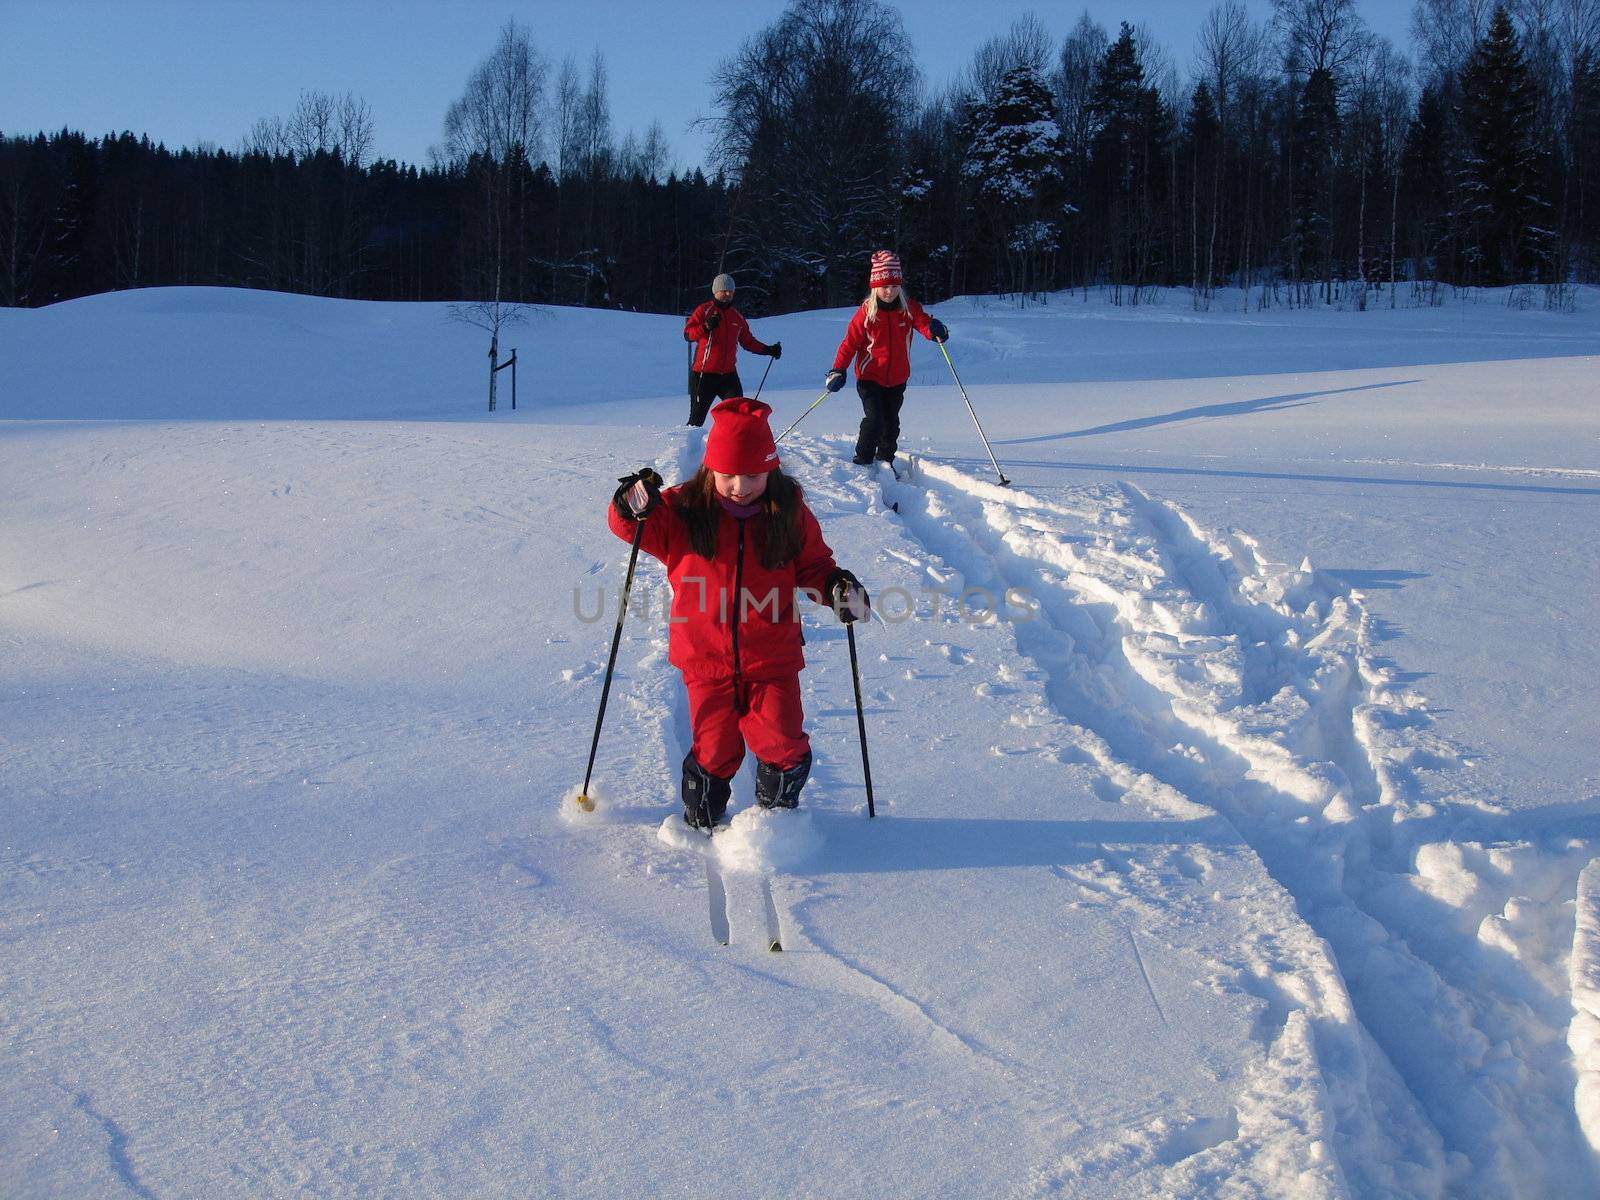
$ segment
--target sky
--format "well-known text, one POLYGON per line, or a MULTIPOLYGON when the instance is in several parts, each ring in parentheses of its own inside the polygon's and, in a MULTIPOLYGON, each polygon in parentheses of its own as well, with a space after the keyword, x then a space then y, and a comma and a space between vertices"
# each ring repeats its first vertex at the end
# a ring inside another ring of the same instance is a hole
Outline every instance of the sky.
MULTIPOLYGON (((585 65, 598 46, 606 56, 613 128, 618 140, 660 119, 680 170, 703 164, 710 131, 695 120, 713 115, 714 73, 750 37, 774 21, 786 7, 780 0, 690 6, 637 0, 539 0, 535 2, 366 0, 0 0, 0 133, 23 134, 69 127, 94 136, 128 129, 175 147, 205 144, 235 149, 258 118, 289 115, 303 90, 353 92, 372 106, 378 157, 422 163, 440 139, 444 113, 509 18, 527 26, 553 69, 569 54, 585 65)), ((1212 5, 1204 0, 984 0, 897 0, 927 87, 938 90, 961 74, 977 46, 1032 11, 1059 40, 1085 11, 1112 31, 1122 19, 1154 29, 1180 71, 1190 64, 1197 28, 1212 5)), ((1356 0, 1368 26, 1407 49, 1410 5, 1403 0, 1356 0)), ((1247 0, 1258 19, 1270 13, 1269 0, 1247 0)))

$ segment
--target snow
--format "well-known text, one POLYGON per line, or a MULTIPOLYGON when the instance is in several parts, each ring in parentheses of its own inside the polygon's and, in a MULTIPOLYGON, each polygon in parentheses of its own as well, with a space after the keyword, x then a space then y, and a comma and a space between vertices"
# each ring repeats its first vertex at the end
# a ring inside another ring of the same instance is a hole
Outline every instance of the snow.
MULTIPOLYGON (((1235 292, 1201 312, 1174 293, 1133 308, 1081 296, 940 303, 953 357, 1013 487, 1001 488, 941 356, 919 340, 904 416, 913 482, 850 465, 851 394, 820 404, 782 446, 838 556, 878 598, 879 618, 856 628, 878 819, 868 820, 847 643, 828 614, 808 614, 805 698, 816 763, 798 812, 755 810, 747 762, 727 827, 709 843, 674 816, 688 711, 666 654, 660 567, 642 562, 584 813, 577 805, 628 553, 602 522, 614 478, 647 462, 677 480, 698 461, 703 434, 684 429, 680 322, 665 316, 541 309, 501 340, 526 363, 518 412, 483 413, 484 338, 438 305, 365 304, 216 289, 158 289, 0 313, 0 1176, 3 1195, 459 1195, 1572 1197, 1600 1183, 1600 711, 1595 707, 1600 293, 1580 292, 1576 314, 1515 309, 1497 294, 1432 309, 1246 310, 1235 292), (785 948, 770 954, 761 935, 770 893, 785 948), (720 887, 733 944, 710 936, 720 887)), ((757 336, 786 343, 764 392, 785 425, 815 400, 847 311, 756 319, 757 336)))

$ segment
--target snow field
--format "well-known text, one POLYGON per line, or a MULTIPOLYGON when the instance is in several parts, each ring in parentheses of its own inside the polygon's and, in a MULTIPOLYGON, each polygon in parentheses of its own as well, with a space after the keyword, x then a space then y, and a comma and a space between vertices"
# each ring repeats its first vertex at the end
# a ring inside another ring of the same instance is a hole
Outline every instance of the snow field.
MULTIPOLYGON (((1453 1153, 1448 1179, 1486 1194, 1560 1194, 1585 1185, 1585 1157, 1567 1113, 1572 1079, 1564 1052, 1565 989, 1521 966, 1548 960, 1570 927, 1566 904, 1588 855, 1521 844, 1489 850, 1468 840, 1478 810, 1446 814, 1422 803, 1402 764, 1419 753, 1405 735, 1426 723, 1426 708, 1367 663, 1360 595, 1318 578, 1306 562, 1297 570, 1265 561, 1247 537, 1208 537, 1180 512, 1127 485, 1072 506, 1041 504, 924 460, 925 503, 901 508, 950 557, 997 572, 996 586, 1035 576, 1060 588, 1042 600, 1070 654, 1055 672, 1063 708, 1138 767, 1228 817, 1339 958, 1328 970, 1336 1009, 1346 1005, 1340 970, 1359 1019, 1386 1053, 1453 1153), (1408 822, 1433 825, 1431 841, 1412 835, 1408 822)), ((1359 1090, 1373 1088, 1353 1039, 1335 1059, 1358 1069, 1350 1081, 1328 1063, 1328 1088, 1353 1083, 1355 1162, 1371 1161, 1375 1131, 1359 1090)), ((1391 1186, 1382 1177, 1360 1181, 1362 1193, 1391 1186)), ((1435 764, 1442 748, 1422 737, 1435 764)))
MULTIPOLYGON (((770 871, 783 913, 786 947, 831 958, 849 990, 934 1038, 956 1079, 977 1061, 1027 1097, 1012 1101, 1007 1142, 1034 1145, 1030 1190, 1180 1194, 1207 1171, 1230 1176, 1268 1144, 1322 1182, 1340 1175, 1325 1145, 1267 1104, 1243 1114, 1215 1092, 1236 1082, 1231 1049, 1198 1056, 1183 1042, 1257 1041, 1255 1075, 1271 1074, 1272 1055, 1292 1053, 1261 1029, 1261 1010, 1287 1006, 1270 977, 1281 961, 1245 968, 1234 947, 1260 937, 1242 928, 1194 928, 1221 886, 1231 901, 1260 891, 1249 910, 1256 921, 1284 903, 1246 849, 1230 836, 1216 847, 1186 848, 1209 815, 1119 764, 1108 778, 1076 744, 1088 738, 1050 709, 1039 669, 1017 654, 1005 624, 970 620, 948 601, 940 618, 858 626, 881 820, 867 825, 843 632, 828 618, 808 631, 807 702, 818 760, 804 801, 825 841, 802 858, 796 877, 740 847, 741 824, 764 815, 749 811, 749 780, 737 784, 732 828, 717 838, 720 859, 770 871), (1011 711, 1005 740, 994 742, 989 721, 946 721, 900 691, 938 681, 943 692, 1011 711), (1089 975, 1051 1003, 1013 985, 1053 961, 1082 961, 1089 975), (1108 1111, 1140 1133, 1111 1168, 1072 1147, 1095 1144, 1108 1111), (1142 997, 1139 1045, 1083 1028, 1116 1018, 1123 989, 1142 997), (1123 1093, 1143 1070, 1145 1098, 1128 1114, 1082 1096, 1083 1077, 1123 1093), (1040 1047, 1060 1044, 1065 1030, 1074 1079, 1046 1088, 1038 1074, 1040 1047), (993 923, 1049 912, 1063 923, 995 941, 993 923), (972 912, 949 912, 943 870, 971 878, 972 912), (893 894, 860 890, 879 871, 895 874, 893 894), (1178 890, 1196 892, 1179 918, 1166 911, 1178 890), (960 788, 929 763, 961 763, 960 788), (1176 1053, 1182 1068, 1175 1084, 1161 1058, 1176 1053), (1082 834, 1062 820, 1084 806, 1082 834), (897 808, 915 800, 915 820, 897 820, 897 808), (993 815, 975 812, 972 787, 993 815), (853 800, 836 816, 841 787, 853 800)), ((917 597, 934 577, 953 582, 886 510, 877 482, 804 439, 784 450, 843 560, 885 588, 917 597)), ((640 713, 659 713, 660 751, 674 778, 688 739, 678 684, 642 673, 640 713)), ((748 882, 727 875, 736 949, 756 925, 748 882)), ((644 867, 679 890, 703 887, 692 841, 674 865, 644 867)), ((665 661, 664 630, 646 640, 641 668, 665 661)), ((1306 943, 1293 919, 1271 935, 1306 943)), ((656 462, 670 478, 689 454, 656 462)), ((1342 1194, 1308 1183, 1293 1195, 1342 1194)), ((774 825, 805 814, 774 814, 774 825)))
MULTIPOLYGON (((1594 498, 1580 409, 1593 380, 1590 324, 1492 312, 1232 315, 950 303, 956 356, 1016 488, 998 489, 937 357, 915 376, 915 484, 845 463, 848 400, 823 407, 783 447, 841 561, 868 581, 884 618, 858 628, 879 820, 867 822, 845 636, 829 614, 807 617, 806 705, 818 761, 800 813, 753 812, 748 768, 714 849, 732 945, 711 938, 706 844, 674 824, 687 718, 659 614, 660 570, 644 562, 597 760, 594 815, 575 811, 627 551, 600 518, 615 476, 650 461, 674 482, 698 462, 700 434, 674 428, 682 399, 652 398, 682 371, 671 318, 543 313, 550 337, 570 347, 527 414, 489 420, 370 420, 447 412, 451 360, 480 361, 482 347, 427 306, 363 306, 197 289, 128 294, 0 318, 0 417, 59 416, 57 362, 84 346, 75 414, 143 422, 0 420, 0 740, 0 938, 0 1191, 27 1196, 297 1193, 871 1195, 1560 1197, 1591 1194, 1600 1108, 1593 816, 1573 688, 1593 654, 1563 622, 1593 616, 1580 530, 1594 498), (611 393, 589 396, 575 362, 604 353, 611 393), (1219 357, 1239 371, 1320 371, 1323 376, 1207 379, 1219 357), (219 397, 223 365, 236 353, 261 366, 219 397), (784 954, 764 949, 766 891, 783 926, 784 954), (967 592, 1008 601, 1002 619, 974 619, 967 592), (1524 374, 1540 395, 1513 410, 1504 401, 1524 374)), ((831 354, 840 313, 784 317, 785 356, 831 354)), ((783 419, 816 395, 768 389, 783 419)))

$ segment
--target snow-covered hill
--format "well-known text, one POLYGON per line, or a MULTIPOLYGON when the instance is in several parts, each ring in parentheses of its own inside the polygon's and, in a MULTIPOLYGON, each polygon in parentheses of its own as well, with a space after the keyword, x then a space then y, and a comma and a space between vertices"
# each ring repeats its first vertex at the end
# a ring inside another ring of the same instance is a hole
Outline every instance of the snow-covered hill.
MULTIPOLYGON (((907 484, 849 465, 850 393, 826 400, 783 446, 838 556, 871 586, 883 618, 858 632, 878 820, 867 821, 848 653, 840 627, 808 618, 806 700, 818 762, 801 814, 751 813, 746 777, 713 862, 672 828, 687 712, 666 656, 659 570, 647 565, 625 633, 595 776, 608 802, 588 818, 560 801, 582 777, 626 555, 601 519, 614 477, 647 461, 676 479, 697 463, 701 435, 684 429, 679 322, 665 317, 544 309, 503 341, 521 349, 521 409, 482 413, 483 338, 436 306, 359 304, 235 291, 166 288, 0 315, 0 1194, 23 1196, 437 1195, 1563 1197, 1594 1194, 1600 1172, 1600 826, 1595 620, 1600 584, 1600 295, 1583 295, 1578 316, 1512 311, 1496 301, 1360 314, 1112 307, 1076 296, 1022 309, 977 299, 940 305, 957 365, 1014 486, 1000 489, 941 357, 920 342, 904 418, 916 476, 907 484), (709 882, 723 888, 733 944, 716 945, 709 882), (770 893, 785 951, 764 949, 770 893)), ((763 390, 785 424, 817 397, 845 312, 757 320, 756 335, 786 345, 763 390)), ((750 391, 766 362, 742 359, 750 391)))

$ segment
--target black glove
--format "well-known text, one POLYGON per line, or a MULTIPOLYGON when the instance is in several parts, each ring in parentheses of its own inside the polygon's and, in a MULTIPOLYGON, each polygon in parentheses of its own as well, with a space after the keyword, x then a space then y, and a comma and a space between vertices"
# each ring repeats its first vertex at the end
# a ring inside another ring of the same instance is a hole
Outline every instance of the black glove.
POLYGON ((846 380, 845 371, 834 369, 828 372, 825 378, 825 385, 828 392, 836 392, 842 389, 846 380))
POLYGON ((717 329, 721 322, 722 317, 720 312, 714 309, 706 314, 702 320, 702 325, 708 334, 712 333, 717 329))
POLYGON ((781 342, 774 342, 768 347, 767 352, 770 357, 775 360, 780 359, 782 355, 782 346, 781 342))
POLYGON ((643 521, 661 502, 662 477, 650 467, 644 467, 638 472, 619 479, 620 486, 613 495, 613 508, 624 520, 643 521), (636 510, 630 500, 629 495, 636 485, 642 485, 645 493, 645 502, 642 510, 636 510))
POLYGON ((860 581, 848 570, 839 567, 829 578, 827 586, 828 601, 839 621, 848 624, 867 617, 870 612, 870 597, 860 581))
POLYGON ((949 339, 949 330, 938 318, 930 318, 930 331, 933 342, 944 343, 949 339))

